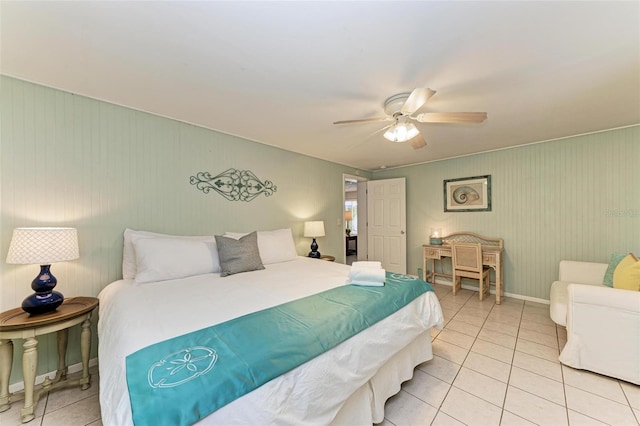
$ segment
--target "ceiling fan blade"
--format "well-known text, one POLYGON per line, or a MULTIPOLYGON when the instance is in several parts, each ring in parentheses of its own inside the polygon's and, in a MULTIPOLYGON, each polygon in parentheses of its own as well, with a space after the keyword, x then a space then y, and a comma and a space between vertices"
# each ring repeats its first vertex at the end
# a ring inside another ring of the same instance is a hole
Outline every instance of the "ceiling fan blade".
POLYGON ((370 138, 371 138, 376 135, 382 133, 387 129, 393 125, 393 123, 390 124, 386 125, 385 125, 381 128, 374 131, 368 134, 360 141, 355 142, 350 144, 346 146, 347 149, 359 146, 369 142, 370 138))
POLYGON ((333 123, 334 125, 347 124, 361 123, 374 122, 388 121, 391 119, 387 117, 378 117, 380 118, 361 119, 351 120, 337 121, 333 123))
POLYGON ((378 134, 384 133, 387 129, 394 125, 394 123, 390 123, 392 124, 385 125, 381 128, 367 135, 365 139, 368 139, 378 134))
POLYGON ((413 138, 409 141, 411 145, 414 149, 419 149, 425 147, 427 144, 424 138, 421 134, 419 134, 413 138))
POLYGON ((418 122, 427 123, 482 123, 487 117, 487 112, 450 112, 448 113, 422 113, 415 117, 418 122))
POLYGON ((401 108, 402 114, 407 115, 411 115, 425 104, 429 98, 435 94, 436 92, 428 88, 415 88, 411 93, 401 108))

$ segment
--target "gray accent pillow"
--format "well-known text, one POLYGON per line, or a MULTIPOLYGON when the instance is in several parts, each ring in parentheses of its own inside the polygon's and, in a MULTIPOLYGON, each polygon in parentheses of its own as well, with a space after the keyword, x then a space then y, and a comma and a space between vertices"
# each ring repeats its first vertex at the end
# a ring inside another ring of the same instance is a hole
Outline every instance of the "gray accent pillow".
POLYGON ((221 276, 226 276, 238 273, 265 269, 260 258, 257 240, 257 232, 254 231, 238 239, 223 236, 215 235, 220 261, 221 271, 221 276))

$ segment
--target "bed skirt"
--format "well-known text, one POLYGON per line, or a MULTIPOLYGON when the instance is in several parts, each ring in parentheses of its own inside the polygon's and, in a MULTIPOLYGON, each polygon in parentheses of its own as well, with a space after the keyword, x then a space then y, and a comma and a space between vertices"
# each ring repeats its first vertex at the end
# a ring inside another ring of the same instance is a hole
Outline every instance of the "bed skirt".
POLYGON ((345 403, 338 413, 332 424, 336 426, 349 425, 371 425, 375 423, 381 423, 384 419, 384 407, 387 400, 400 391, 402 383, 413 377, 415 367, 433 358, 430 331, 428 330, 420 335, 386 362, 371 379, 357 390, 345 403))

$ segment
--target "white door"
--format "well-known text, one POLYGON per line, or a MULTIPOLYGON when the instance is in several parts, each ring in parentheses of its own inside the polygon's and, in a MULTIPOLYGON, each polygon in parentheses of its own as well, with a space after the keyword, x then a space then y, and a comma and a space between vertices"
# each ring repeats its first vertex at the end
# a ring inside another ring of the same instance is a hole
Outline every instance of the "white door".
POLYGON ((405 178, 397 178, 394 179, 367 181, 368 213, 368 256, 369 260, 381 261, 384 269, 393 272, 406 274, 406 201, 405 178))

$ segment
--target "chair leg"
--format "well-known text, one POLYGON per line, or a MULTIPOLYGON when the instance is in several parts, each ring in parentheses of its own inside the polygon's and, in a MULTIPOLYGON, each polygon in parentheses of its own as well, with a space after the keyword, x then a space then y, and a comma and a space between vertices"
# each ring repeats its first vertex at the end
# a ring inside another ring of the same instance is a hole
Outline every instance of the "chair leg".
POLYGON ((453 295, 455 296, 457 291, 460 280, 460 277, 453 275, 452 278, 452 283, 453 295))
POLYGON ((481 301, 483 300, 485 296, 489 296, 490 294, 490 278, 488 275, 485 277, 480 277, 479 282, 479 300, 481 301))

